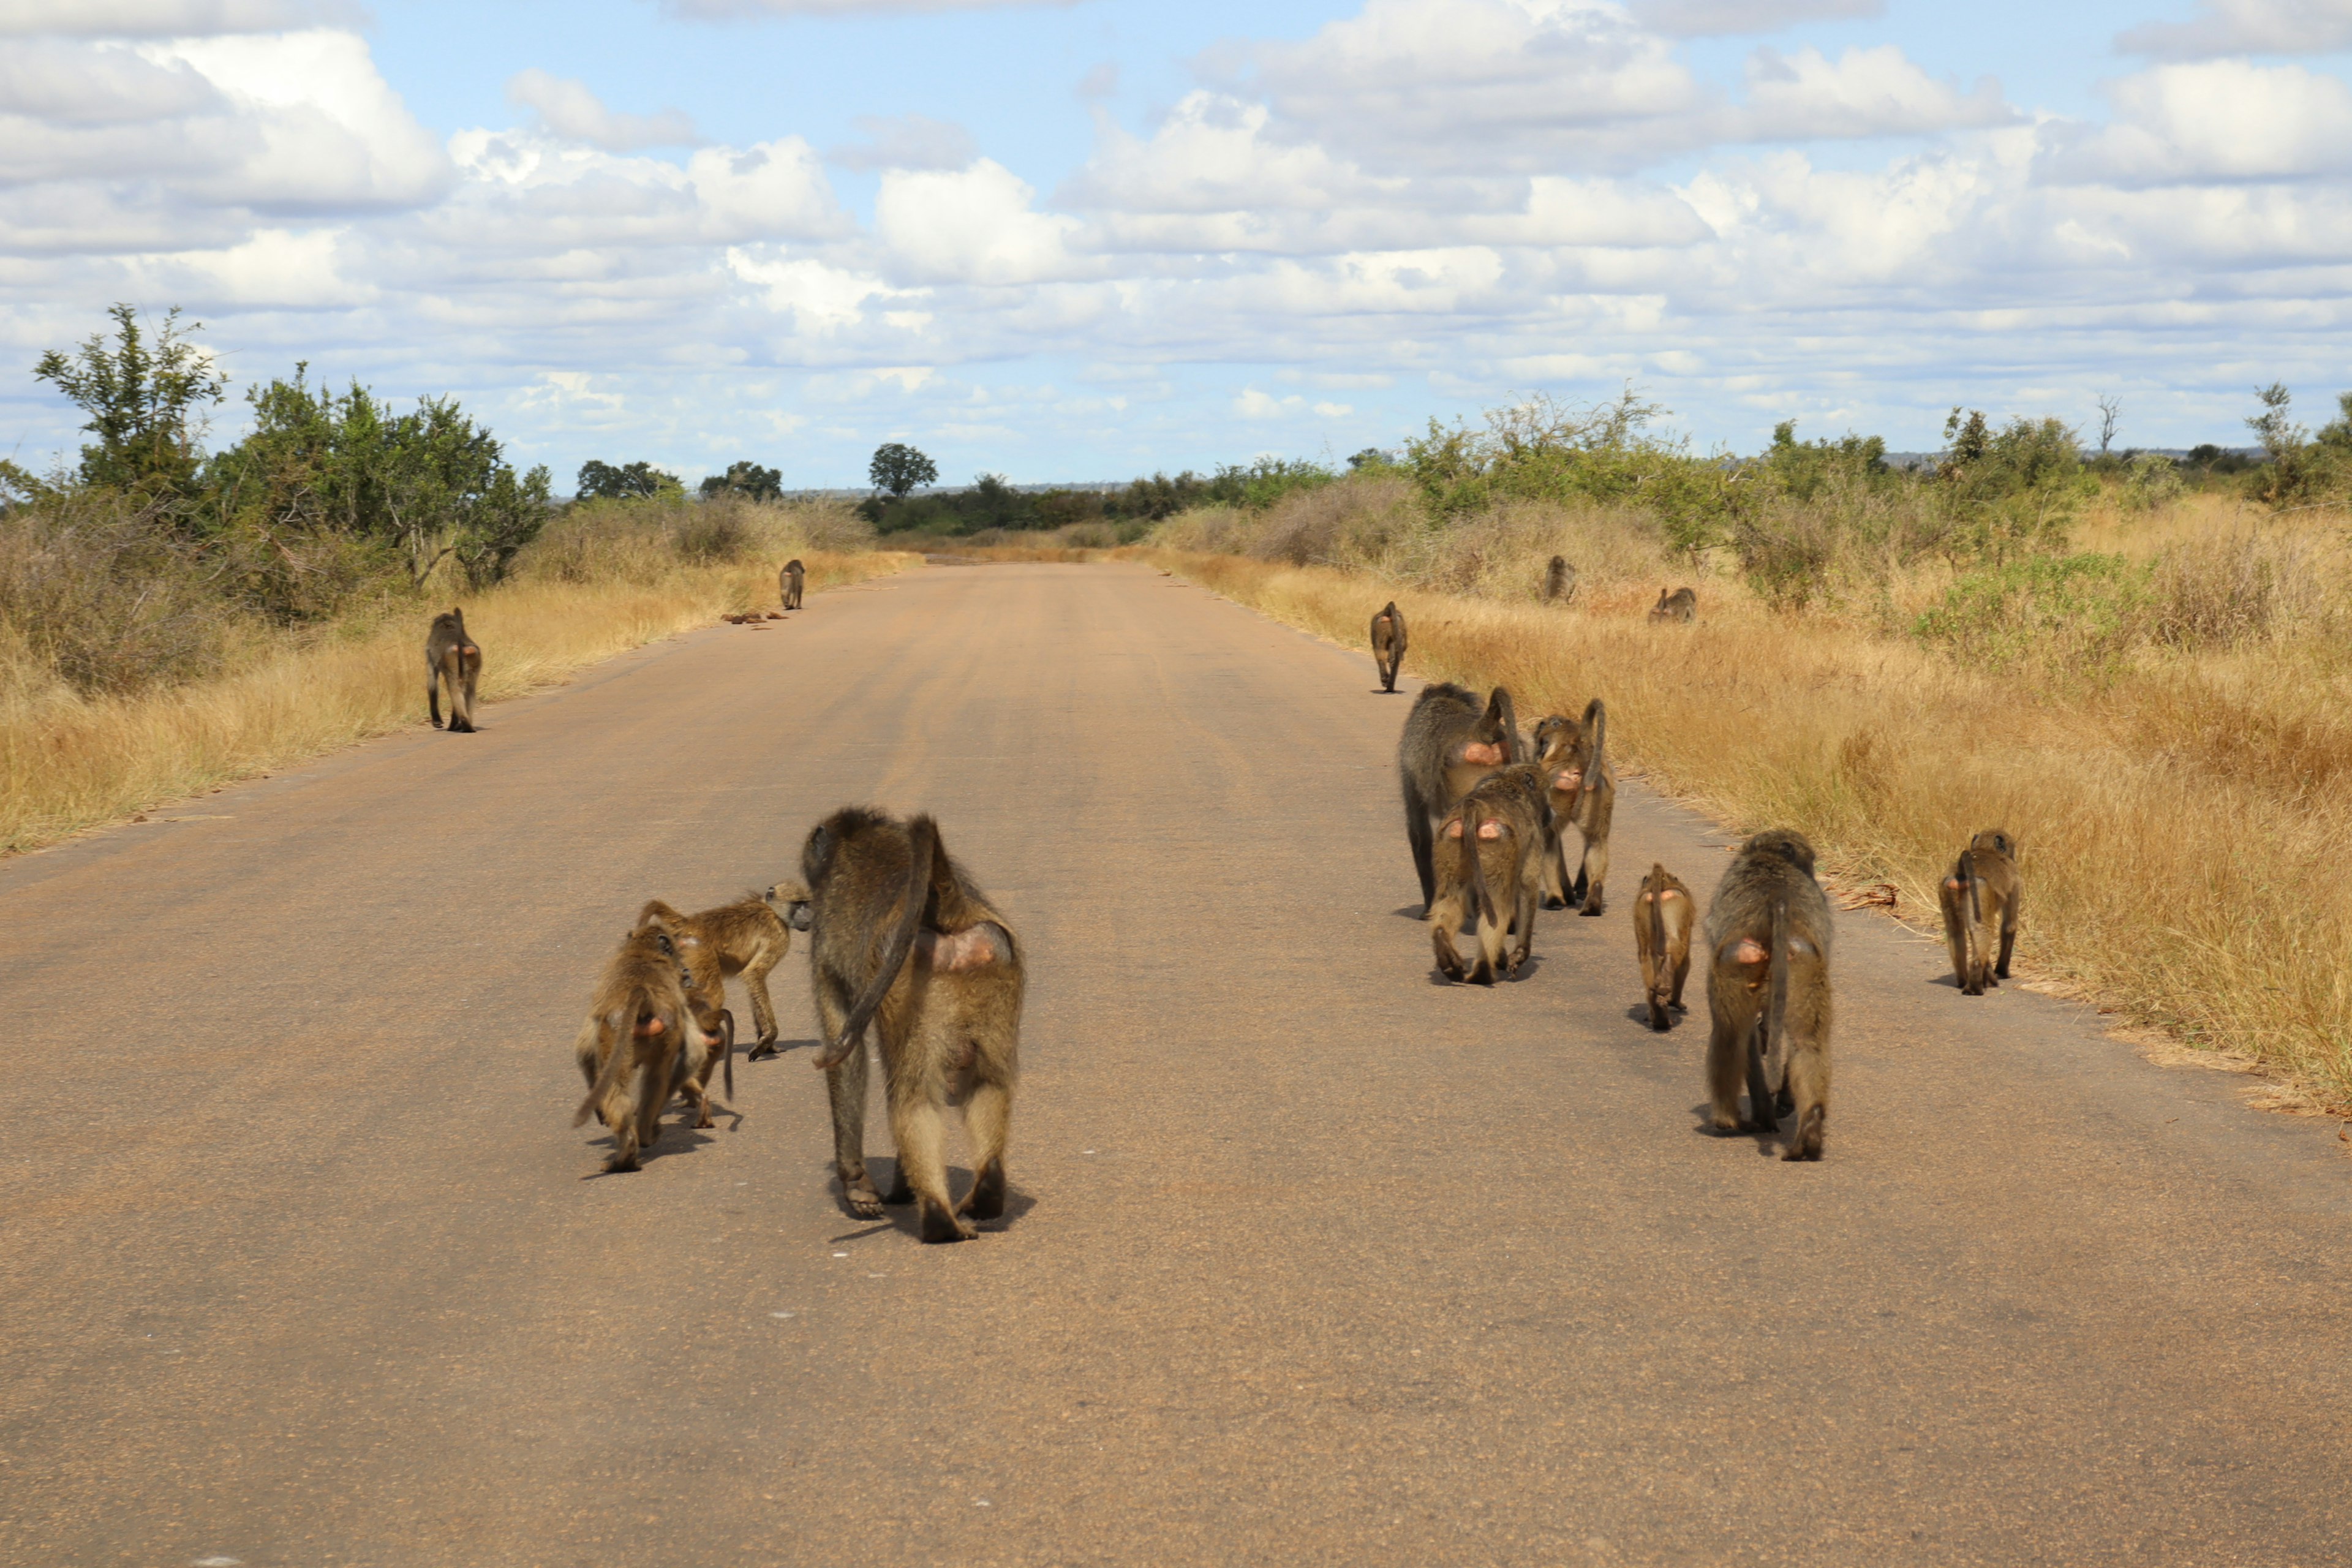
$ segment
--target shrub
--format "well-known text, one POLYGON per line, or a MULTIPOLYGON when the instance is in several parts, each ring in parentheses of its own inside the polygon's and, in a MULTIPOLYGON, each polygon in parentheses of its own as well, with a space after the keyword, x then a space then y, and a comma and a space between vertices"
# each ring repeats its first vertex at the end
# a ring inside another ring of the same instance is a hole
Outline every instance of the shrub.
POLYGON ((1914 625, 1915 636, 1969 663, 1997 670, 2037 663, 2052 672, 2096 678, 2108 672, 2143 638, 2152 605, 2152 563, 2135 563, 2121 555, 2082 553, 2063 556, 2027 555, 1963 575, 1948 588, 1941 603, 1921 615, 1914 625))

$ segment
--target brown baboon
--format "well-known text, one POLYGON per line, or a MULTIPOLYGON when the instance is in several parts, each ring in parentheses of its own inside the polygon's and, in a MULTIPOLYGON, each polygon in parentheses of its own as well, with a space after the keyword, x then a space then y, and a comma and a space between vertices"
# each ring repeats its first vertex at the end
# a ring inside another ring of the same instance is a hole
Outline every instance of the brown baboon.
POLYGON ((435 616, 430 627, 425 651, 427 667, 428 712, 434 728, 444 726, 439 703, 440 686, 446 680, 448 689, 450 716, 447 726, 449 732, 475 732, 472 712, 481 660, 480 649, 467 634, 460 609, 453 607, 450 611, 435 616))
POLYGON ((1561 556, 1555 553, 1548 564, 1541 597, 1545 603, 1566 603, 1572 597, 1578 580, 1577 569, 1561 556))
POLYGON ((1399 767, 1409 839, 1423 894, 1424 919, 1436 894, 1431 847, 1435 830, 1455 805, 1488 772, 1522 760, 1520 738, 1509 691, 1495 687, 1483 711, 1474 693, 1451 682, 1423 687, 1408 716, 1400 741, 1399 767))
POLYGON ((1538 723, 1533 745, 1546 773, 1554 838, 1545 868, 1546 907, 1562 908, 1576 902, 1584 917, 1602 914, 1614 797, 1614 774, 1605 754, 1605 707, 1597 697, 1589 702, 1580 721, 1551 715, 1538 723), (1578 832, 1581 852, 1573 876, 1570 876, 1566 840, 1570 826, 1578 832))
POLYGON ((1515 763, 1483 777, 1444 821, 1438 838, 1438 884, 1428 919, 1437 966, 1448 978, 1483 984, 1516 975, 1529 955, 1548 836, 1542 776, 1534 766, 1515 763), (1479 946, 1476 957, 1465 963, 1454 940, 1467 918, 1479 946))
POLYGON ((944 847, 930 816, 901 823, 870 808, 848 806, 813 828, 803 852, 813 987, 825 1042, 815 1064, 827 1072, 838 1171, 848 1206, 863 1217, 879 1216, 884 1203, 917 1203, 924 1241, 962 1240, 976 1233, 963 1215, 984 1220, 1001 1217, 1006 1203, 1005 1146, 1018 1069, 1018 1033, 1024 983, 1024 961, 1010 925, 944 847), (888 1197, 877 1196, 865 1169, 866 1026, 877 1025, 889 1121, 898 1153, 898 1179, 888 1197), (974 1185, 960 1205, 950 1203, 944 1160, 944 1105, 961 1100, 972 1148, 974 1185))
POLYGON ((769 973, 791 951, 787 900, 798 885, 780 885, 765 893, 748 893, 737 901, 686 916, 659 900, 650 900, 640 913, 639 922, 656 921, 670 931, 698 988, 704 989, 723 1005, 723 980, 740 976, 751 1004, 755 1030, 754 1059, 772 1054, 778 1029, 767 983, 769 973))
POLYGON ((2011 837, 1999 829, 1977 833, 1941 884, 1940 901, 1949 952, 1957 980, 1964 994, 1978 995, 2010 975, 2010 963, 2015 937, 2021 884, 2011 837))
POLYGON ((1654 623, 1669 621, 1687 623, 1695 618, 1696 598, 1694 589, 1683 587, 1670 594, 1663 587, 1657 603, 1649 613, 1648 619, 1654 623))
POLYGON ((804 567, 800 558, 793 558, 786 563, 780 572, 780 592, 783 609, 787 611, 801 609, 804 584, 804 567))
POLYGON ((1383 692, 1392 693, 1407 646, 1407 630, 1404 618, 1392 600, 1371 618, 1370 637, 1383 692))
POLYGON ((1831 990, 1829 968, 1832 926, 1829 904, 1813 875, 1814 851, 1801 834, 1773 829, 1752 837, 1739 849, 1715 892, 1706 921, 1711 1035, 1706 1058, 1711 1126, 1717 1133, 1778 1130, 1777 1110, 1793 1108, 1798 1125, 1783 1150, 1784 1160, 1818 1160, 1822 1157, 1830 1080, 1831 990), (1752 1120, 1743 1122, 1738 1113, 1738 1095, 1744 1069, 1752 1120))
POLYGON ((1651 1028, 1663 1033, 1671 1026, 1670 1011, 1685 1011, 1681 998, 1689 965, 1690 936, 1696 910, 1687 887, 1657 862, 1643 881, 1633 910, 1639 966, 1643 979, 1651 1028))
POLYGON ((608 963, 575 1045, 575 1058, 589 1089, 573 1120, 575 1127, 598 1115, 612 1132, 615 1145, 605 1167, 608 1172, 637 1171, 639 1152, 657 1140, 660 1113, 694 1064, 708 1062, 717 1044, 698 1025, 682 983, 681 963, 659 926, 641 925, 627 934, 608 963))

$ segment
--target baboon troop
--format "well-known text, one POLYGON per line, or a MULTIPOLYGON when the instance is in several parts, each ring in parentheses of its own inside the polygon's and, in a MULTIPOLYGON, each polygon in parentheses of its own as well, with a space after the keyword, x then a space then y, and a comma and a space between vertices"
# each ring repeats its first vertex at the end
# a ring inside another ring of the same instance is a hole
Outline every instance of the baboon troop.
POLYGON ((801 609, 804 585, 804 569, 803 562, 797 557, 786 563, 780 571, 779 582, 782 610, 796 611, 801 609))
POLYGON ((1670 1012, 1685 1012, 1682 996, 1689 964, 1690 936, 1696 913, 1688 888, 1655 861, 1636 899, 1633 912, 1637 960, 1643 982, 1651 1028, 1663 1033, 1671 1027, 1670 1012))
POLYGON ((1977 833, 1941 883, 1939 898, 1948 946, 1957 982, 1963 994, 1979 996, 2009 976, 2021 889, 2013 841, 2006 832, 1995 829, 1977 833))
POLYGON ((1832 924, 1829 903, 1814 875, 1814 851, 1805 837, 1790 830, 1772 830, 1751 837, 1738 850, 1712 898, 1704 928, 1709 961, 1707 990, 1711 1024, 1706 1067, 1712 1128, 1718 1132, 1778 1131, 1778 1113, 1793 1110, 1797 1127, 1783 1147, 1783 1159, 1809 1161, 1822 1158, 1830 1082, 1832 1004, 1829 967, 1832 924), (1739 1115, 1738 1098, 1743 1078, 1748 1093, 1748 1116, 1739 1115))
POLYGON ((1559 910, 1574 901, 1584 917, 1603 913, 1609 837, 1614 805, 1614 774, 1605 756, 1605 708, 1597 697, 1589 702, 1580 721, 1553 714, 1538 722, 1533 743, 1545 773, 1555 832, 1545 868, 1545 907, 1559 910), (1570 827, 1576 829, 1581 853, 1572 878, 1569 870, 1567 839, 1570 827))
POLYGON ((1662 587, 1658 601, 1649 613, 1648 619, 1654 623, 1666 622, 1689 623, 1695 618, 1696 596, 1693 588, 1684 587, 1669 593, 1662 587))
POLYGON ((1392 693, 1407 647, 1407 632, 1404 618, 1392 600, 1372 616, 1370 631, 1370 642, 1383 693, 1392 693))
POLYGON ((481 661, 481 650, 467 635, 459 607, 433 617, 425 649, 427 676, 428 713, 434 729, 444 727, 439 700, 441 685, 446 682, 451 714, 446 727, 451 733, 474 733, 473 707, 481 661))
POLYGON ((1556 554, 1549 561, 1541 593, 1542 602, 1564 604, 1572 597, 1578 580, 1577 569, 1562 556, 1556 554))
POLYGON ((1399 745, 1399 770, 1410 846, 1423 892, 1424 918, 1437 897, 1433 847, 1436 834, 1454 807, 1486 773, 1520 760, 1520 741, 1509 691, 1496 686, 1483 709, 1475 694, 1451 682, 1424 687, 1408 714, 1399 745))

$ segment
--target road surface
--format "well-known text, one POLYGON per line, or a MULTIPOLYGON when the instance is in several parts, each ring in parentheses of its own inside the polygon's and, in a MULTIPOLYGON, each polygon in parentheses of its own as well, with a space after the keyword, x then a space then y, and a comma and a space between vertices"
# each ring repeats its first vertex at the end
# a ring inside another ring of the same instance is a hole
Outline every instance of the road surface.
POLYGON ((1369 662, 1136 565, 941 567, 813 599, 787 626, 702 632, 615 660, 555 694, 488 709, 480 735, 404 734, 1 868, 8 1122, 0 1257, 0 1562, 32 1564, 1777 1563, 2344 1564, 2352 1552, 2352 1171, 2331 1123, 2247 1110, 2226 1076, 2147 1067, 2079 1009, 2016 990, 1958 997, 1937 947, 1866 913, 1841 917, 1835 1092, 1826 1163, 1799 1167, 1697 1131, 1705 1008, 1664 1038, 1643 1027, 1626 902, 1653 858, 1711 889, 1727 837, 1632 785, 1620 804, 1610 913, 1544 916, 1530 975, 1491 990, 1433 984, 1390 760, 1410 696, 1379 696, 1369 662), (739 1069, 736 1113, 703 1135, 670 1126, 642 1174, 602 1179, 569 1047, 598 965, 646 896, 694 908, 792 873, 811 822, 859 799, 926 809, 1024 933, 1033 966, 1009 1219, 971 1245, 931 1248, 838 1206, 800 951, 775 973, 787 1053, 739 1069))

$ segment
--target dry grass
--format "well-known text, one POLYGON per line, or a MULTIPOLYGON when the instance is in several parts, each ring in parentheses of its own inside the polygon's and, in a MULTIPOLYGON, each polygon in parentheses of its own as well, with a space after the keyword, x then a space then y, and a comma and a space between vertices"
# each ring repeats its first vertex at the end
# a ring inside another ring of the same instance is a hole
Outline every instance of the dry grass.
MULTIPOLYGON (((422 613, 349 625, 262 651, 234 673, 194 684, 115 698, 82 698, 60 683, 26 679, 24 661, 0 659, 12 677, 0 684, 0 852, 20 852, 228 782, 257 776, 362 740, 423 723, 422 613)), ((468 628, 487 650, 480 696, 493 701, 553 685, 581 668, 633 647, 713 621, 719 614, 775 605, 774 564, 643 567, 644 581, 567 581, 560 573, 535 575, 462 599, 468 628)), ((919 565, 918 555, 803 551, 812 592, 919 565)))
POLYGON ((2146 521, 2093 518, 2084 544, 2147 555, 2183 581, 2176 596, 2225 623, 2189 647, 2148 645, 2103 683, 1990 679, 1859 616, 1773 615, 1723 578, 1701 583, 1701 619, 1687 628, 1647 626, 1648 580, 1614 569, 1587 574, 1593 589, 1566 611, 1524 602, 1549 543, 1522 526, 1515 552, 1486 552, 1472 582, 1509 585, 1511 599, 1420 591, 1397 577, 1222 554, 1137 552, 1235 600, 1354 647, 1379 603, 1394 595, 1412 628, 1409 667, 1423 677, 1511 685, 1526 719, 1605 697, 1614 749, 1658 786, 1745 830, 1791 824, 1816 839, 1829 866, 1850 880, 1895 883, 1906 919, 1930 923, 1937 879, 1971 831, 2000 824, 2020 837, 2026 889, 2021 954, 2038 976, 2194 1046, 2239 1053, 2338 1109, 2352 1110, 2352 881, 2339 868, 2352 828, 2352 671, 2340 623, 2342 564, 2313 528, 2284 537, 2224 508, 2190 506, 2146 521), (2297 559, 2317 575, 2285 584, 2259 638, 2229 623, 2245 596, 2228 584, 2273 580, 2297 559))

